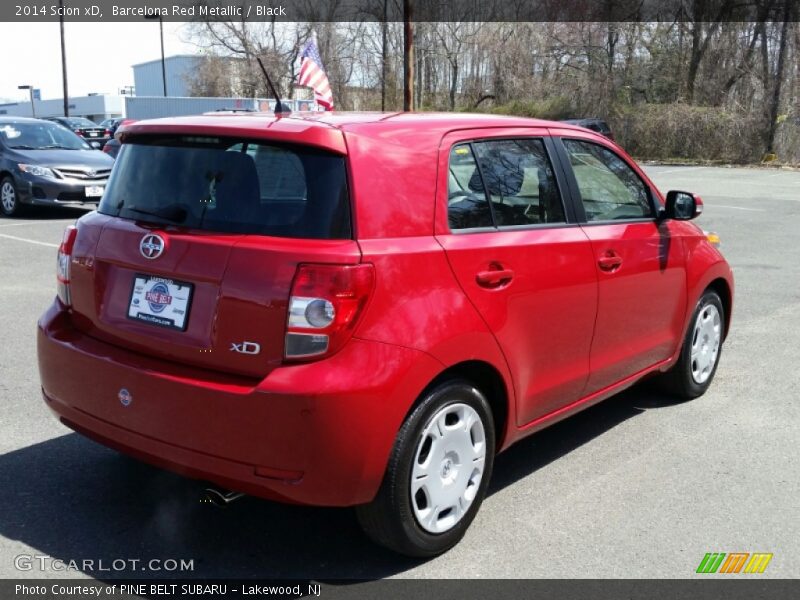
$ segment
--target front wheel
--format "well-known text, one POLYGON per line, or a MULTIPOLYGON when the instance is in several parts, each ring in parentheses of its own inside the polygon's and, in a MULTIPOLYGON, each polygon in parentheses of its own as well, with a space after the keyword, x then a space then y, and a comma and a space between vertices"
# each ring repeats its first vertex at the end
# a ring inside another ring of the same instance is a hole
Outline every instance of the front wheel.
POLYGON ((10 176, 5 176, 0 182, 0 211, 4 215, 10 217, 18 214, 21 208, 18 196, 14 182, 10 176))
POLYGON ((495 446, 495 435, 493 419, 487 400, 471 383, 463 380, 450 380, 429 391, 406 419, 398 434, 381 488, 373 502, 357 508, 357 516, 364 531, 376 542, 402 554, 417 557, 430 557, 443 553, 460 541, 476 514, 485 495, 493 465, 495 446))
POLYGON ((682 350, 676 363, 669 371, 662 375, 662 382, 668 391, 684 399, 693 399, 705 393, 714 378, 721 354, 725 323, 724 307, 718 293, 708 289, 698 302, 684 340, 682 350))

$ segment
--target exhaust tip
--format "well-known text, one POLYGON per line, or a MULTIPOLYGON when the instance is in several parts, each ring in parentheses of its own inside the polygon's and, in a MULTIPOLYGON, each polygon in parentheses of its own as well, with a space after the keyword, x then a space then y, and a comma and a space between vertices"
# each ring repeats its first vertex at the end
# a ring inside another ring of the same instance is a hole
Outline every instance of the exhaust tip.
POLYGON ((204 490, 204 495, 200 502, 214 504, 215 506, 224 507, 228 505, 232 502, 239 499, 245 495, 240 492, 227 491, 209 487, 204 490))

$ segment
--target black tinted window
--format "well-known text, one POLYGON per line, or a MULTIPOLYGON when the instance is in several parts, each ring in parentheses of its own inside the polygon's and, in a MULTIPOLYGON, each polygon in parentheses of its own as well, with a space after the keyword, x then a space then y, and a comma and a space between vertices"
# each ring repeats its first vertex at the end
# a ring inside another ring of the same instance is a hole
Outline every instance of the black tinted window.
POLYGON ((221 232, 247 233, 300 238, 331 239, 349 238, 351 233, 344 158, 316 150, 210 137, 182 137, 160 138, 140 137, 124 145, 98 210, 103 213, 139 220, 221 232))
POLYGON ((627 163, 611 151, 599 145, 577 140, 565 139, 563 142, 569 156, 573 172, 577 181, 583 206, 588 221, 601 221, 653 217, 653 212, 649 191, 643 182, 627 163))
POLYGON ((449 160, 448 207, 448 219, 451 230, 455 230, 493 226, 492 218, 489 206, 477 167, 475 159, 469 144, 461 144, 453 147, 451 151, 449 160))
POLYGON ((479 142, 474 145, 484 183, 488 191, 497 227, 565 222, 565 213, 553 170, 542 139, 516 139, 479 142))

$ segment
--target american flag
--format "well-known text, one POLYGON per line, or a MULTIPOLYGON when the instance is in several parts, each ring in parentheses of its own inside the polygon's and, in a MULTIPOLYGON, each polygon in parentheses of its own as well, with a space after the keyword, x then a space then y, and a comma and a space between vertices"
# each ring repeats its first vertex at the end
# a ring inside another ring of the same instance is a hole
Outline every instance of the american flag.
POLYGON ((299 85, 313 88, 315 101, 326 110, 333 110, 333 99, 332 92, 328 78, 324 70, 316 42, 316 36, 312 36, 305 46, 301 54, 301 66, 298 81, 299 85))

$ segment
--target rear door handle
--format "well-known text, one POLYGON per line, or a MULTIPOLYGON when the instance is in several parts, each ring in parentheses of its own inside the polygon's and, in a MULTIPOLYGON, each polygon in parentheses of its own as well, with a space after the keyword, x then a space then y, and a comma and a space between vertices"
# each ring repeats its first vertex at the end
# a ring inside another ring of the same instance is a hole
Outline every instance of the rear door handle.
POLYGON ((496 269, 481 271, 476 274, 476 282, 483 287, 493 288, 508 284, 513 278, 514 274, 513 270, 500 268, 501 269, 496 269))
POLYGON ((613 271, 617 269, 621 266, 622 262, 622 258, 612 250, 609 250, 605 255, 601 256, 598 260, 598 264, 600 269, 606 271, 613 271))

